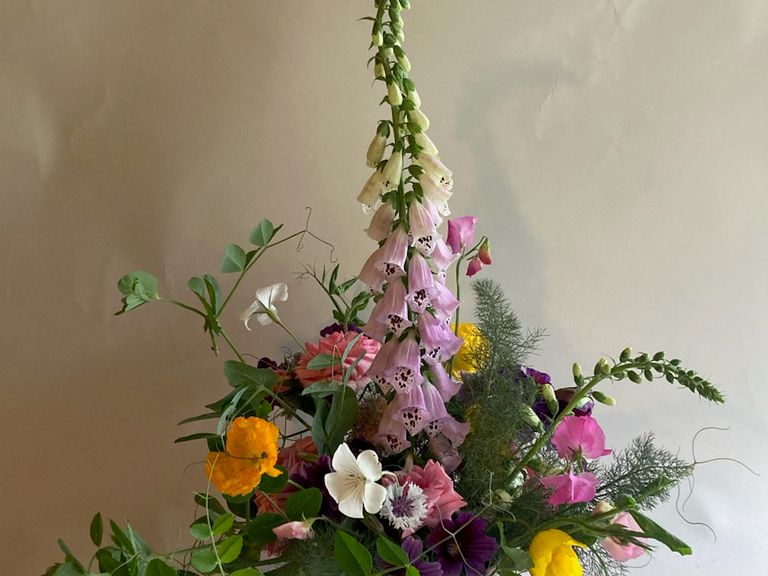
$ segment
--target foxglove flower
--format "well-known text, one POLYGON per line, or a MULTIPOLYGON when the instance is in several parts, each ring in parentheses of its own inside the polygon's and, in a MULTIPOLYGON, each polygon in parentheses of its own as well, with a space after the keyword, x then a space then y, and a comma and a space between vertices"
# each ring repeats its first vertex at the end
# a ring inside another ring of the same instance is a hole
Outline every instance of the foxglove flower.
POLYGON ((410 535, 421 527, 427 514, 427 498, 421 488, 412 482, 407 481, 402 484, 397 481, 387 485, 387 497, 379 514, 384 518, 396 529, 402 531, 405 536, 410 535))
POLYGON ((611 450, 605 448, 605 435, 598 423, 592 416, 573 416, 569 415, 562 420, 555 430, 552 436, 552 443, 561 458, 572 458, 580 456, 588 458, 597 458, 610 454, 611 450))
POLYGON ((448 189, 442 186, 428 173, 424 172, 418 178, 424 197, 435 204, 440 214, 444 216, 450 215, 450 211, 447 202, 452 196, 452 192, 448 189))
POLYGON ((595 498, 596 492, 596 488, 599 483, 598 477, 588 472, 584 472, 580 474, 574 474, 570 471, 565 474, 539 478, 540 482, 547 488, 554 489, 548 500, 549 504, 556 506, 564 504, 571 504, 583 502, 587 502, 595 498))
POLYGON ((437 294, 430 300, 434 310, 435 317, 444 321, 449 321, 460 303, 446 286, 438 281, 434 285, 437 290, 437 294))
POLYGON ((401 342, 397 343, 393 356, 390 367, 385 373, 386 380, 400 394, 409 392, 413 386, 418 386, 423 381, 423 377, 421 373, 421 366, 419 345, 412 331, 401 342))
POLYGON ((399 410, 399 417, 407 431, 412 435, 418 434, 432 418, 425 402, 424 394, 421 385, 414 385, 396 396, 395 402, 399 410))
POLYGON ((366 231, 367 235, 372 239, 378 241, 383 241, 389 236, 395 216, 394 208, 388 202, 383 204, 377 209, 372 218, 369 227, 366 231))
POLYGON ((430 370, 433 377, 433 382, 444 402, 448 402, 459 390, 461 386, 461 382, 452 378, 445 369, 442 364, 438 363, 430 364, 430 370))
POLYGON ((448 229, 446 242, 451 248, 454 253, 460 253, 471 246, 474 240, 475 228, 478 218, 474 216, 463 216, 448 220, 448 229))
POLYGON ((385 136, 377 132, 369 145, 366 156, 367 165, 372 168, 375 168, 382 159, 386 146, 387 140, 385 136))
POLYGON ((378 432, 374 440, 375 444, 382 448, 384 455, 390 455, 397 454, 410 447, 410 443, 407 439, 407 434, 402 421, 399 416, 399 412, 396 402, 391 402, 385 409, 380 421, 378 432))
POLYGON ((389 103, 393 106, 400 106, 403 100, 401 91, 399 87, 396 83, 388 83, 387 88, 389 103))
POLYGON ((404 267, 409 243, 408 235, 402 227, 399 227, 392 232, 385 242, 381 249, 380 257, 374 266, 385 278, 389 279, 405 275, 406 272, 404 267))
MULTIPOLYGON (((378 385, 382 392, 389 392, 392 387, 386 375, 392 366, 399 343, 397 338, 392 338, 383 344, 379 352, 373 361, 367 375, 378 385)), ((366 325, 366 329, 365 333, 372 337, 374 337, 369 331, 370 322, 366 325)))
POLYGON ((364 213, 369 213, 378 202, 379 202, 380 196, 384 191, 384 175, 376 169, 371 175, 366 182, 357 197, 357 201, 362 203, 364 213))
POLYGON ((376 453, 372 450, 365 450, 355 457, 346 443, 342 443, 335 452, 332 461, 334 471, 325 476, 325 485, 331 496, 338 504, 340 512, 349 518, 363 518, 363 509, 372 515, 380 511, 387 495, 386 487, 376 483, 383 477, 382 466, 376 453))
POLYGON ((418 158, 418 163, 428 175, 432 177, 439 187, 449 191, 453 188, 453 173, 447 168, 439 157, 435 155, 425 154, 421 154, 418 158))
POLYGON ((439 235, 435 240, 434 244, 434 248, 431 255, 433 262, 437 268, 438 272, 438 277, 442 283, 444 283, 447 269, 461 256, 453 252, 451 249, 439 235))
POLYGON ((426 313, 420 315, 418 321, 419 332, 421 339, 422 355, 425 362, 431 365, 439 364, 449 359, 459 351, 462 345, 463 340, 455 335, 447 323, 436 318, 430 314, 426 313))
POLYGON ((371 313, 370 318, 375 322, 383 324, 397 336, 401 335, 403 331, 412 325, 411 321, 408 318, 408 312, 405 287, 401 281, 394 280, 388 284, 383 298, 378 302, 371 313))
POLYGON ((257 290, 254 302, 241 314, 240 318, 244 323, 246 328, 250 331, 249 322, 250 318, 255 315, 257 320, 260 325, 265 326, 279 320, 277 309, 274 304, 276 302, 286 301, 288 297, 288 291, 286 283, 277 283, 257 290))
POLYGON ((399 150, 392 153, 383 170, 383 182, 384 188, 386 191, 397 189, 401 182, 403 161, 402 154, 399 150))
POLYGON ((435 286, 435 284, 432 272, 427 262, 422 255, 417 253, 412 255, 408 265, 408 293, 406 297, 406 301, 412 310, 420 314, 424 313, 427 307, 431 305, 432 299, 438 295, 439 291, 435 286))
POLYGON ((447 415, 439 419, 431 421, 427 427, 428 434, 432 437, 442 436, 451 442, 452 446, 457 447, 461 445, 470 431, 470 425, 465 422, 460 422, 451 416, 447 415))
POLYGON ((414 135, 415 141, 418 146, 422 149, 421 153, 431 155, 438 155, 438 149, 429 137, 425 132, 421 132, 414 135))
POLYGON ((413 103, 416 108, 420 108, 421 106, 421 100, 419 95, 417 91, 416 90, 412 90, 408 92, 408 96, 409 100, 413 103))
POLYGON ((408 111, 409 120, 418 126, 421 130, 423 132, 429 129, 430 122, 427 116, 418 107, 408 111))
POLYGON ((381 292, 385 283, 386 278, 378 265, 382 260, 384 250, 383 246, 372 253, 366 261, 357 277, 362 282, 368 286, 373 292, 381 292))
POLYGON ((410 205, 408 211, 410 231, 414 239, 425 236, 434 234, 437 227, 428 208, 419 201, 413 201, 410 205))

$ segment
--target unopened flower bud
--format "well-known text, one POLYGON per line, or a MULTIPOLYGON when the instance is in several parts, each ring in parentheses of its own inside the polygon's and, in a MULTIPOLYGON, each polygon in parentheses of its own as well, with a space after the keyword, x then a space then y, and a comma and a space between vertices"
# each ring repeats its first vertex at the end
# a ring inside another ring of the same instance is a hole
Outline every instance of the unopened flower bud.
POLYGON ((377 132, 370 144, 367 151, 367 165, 372 168, 376 167, 378 163, 382 160, 386 145, 386 138, 381 134, 377 132))
POLYGON ((403 160, 401 151, 397 151, 392 154, 387 163, 383 171, 383 186, 386 191, 395 189, 399 186, 401 181, 403 160))
MULTIPOLYGON (((414 136, 416 144, 422 149, 420 153, 431 155, 438 155, 438 150, 426 133, 420 132, 414 136)), ((410 98, 413 93, 409 93, 409 100, 410 98)))
POLYGON ((409 0, 399 0, 399 3, 402 8, 407 10, 411 8, 411 5, 409 0))
POLYGON ((386 73, 384 65, 380 62, 376 62, 374 66, 374 73, 376 78, 384 78, 386 77, 386 73))
POLYGON ((604 394, 598 391, 592 391, 592 395, 595 400, 605 405, 610 406, 615 406, 616 402, 614 398, 604 394))
POLYGON ((610 512, 615 509, 611 503, 607 501, 599 501, 593 509, 593 515, 605 514, 610 512))
POLYGON ((403 43, 405 39, 405 35, 402 29, 403 28, 400 28, 396 30, 395 36, 398 41, 398 42, 403 43))
POLYGON ((620 356, 620 360, 621 362, 625 362, 630 359, 630 358, 632 354, 632 349, 631 347, 627 347, 621 352, 620 356))
POLYGON ((411 69, 411 64, 409 60, 405 54, 403 54, 397 58, 398 62, 402 68, 405 72, 409 72, 411 69))
POLYGON ((582 377, 582 369, 579 363, 574 363, 572 367, 572 371, 573 375, 574 378, 578 378, 582 377))
POLYGON ((408 113, 410 121, 414 123, 423 131, 429 130, 430 122, 427 116, 418 108, 418 107, 413 110, 410 110, 408 113))
POLYGON ((420 97, 418 93, 415 89, 409 89, 408 92, 408 97, 411 101, 416 109, 421 107, 421 101, 420 97))
POLYGON ((400 106, 402 103, 402 94, 400 89, 398 85, 394 83, 388 83, 387 86, 388 95, 389 103, 393 106, 400 106))
POLYGON ((482 268, 482 263, 478 257, 473 257, 468 264, 466 274, 469 277, 471 277, 478 273, 482 268))
POLYGON ((478 253, 478 257, 483 264, 488 265, 492 265, 492 260, 489 243, 489 241, 486 237, 479 249, 478 253))
POLYGON ((558 414, 559 410, 559 403, 556 397, 554 387, 550 384, 544 384, 540 386, 540 390, 542 395, 546 401, 549 409, 550 414, 554 416, 558 414))
POLYGON ((382 45, 383 43, 383 37, 382 32, 379 30, 372 34, 371 41, 372 45, 378 47, 382 45))
POLYGON ((521 416, 525 422, 539 430, 543 430, 543 425, 541 421, 531 407, 527 405, 523 405, 521 408, 521 416))

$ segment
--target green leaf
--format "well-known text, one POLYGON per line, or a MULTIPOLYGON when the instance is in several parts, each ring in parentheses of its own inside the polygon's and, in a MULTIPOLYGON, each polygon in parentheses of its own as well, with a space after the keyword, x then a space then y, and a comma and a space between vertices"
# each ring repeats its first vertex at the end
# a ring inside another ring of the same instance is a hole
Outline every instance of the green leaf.
POLYGON ((318 488, 310 488, 309 489, 301 490, 290 495, 287 499, 285 507, 285 512, 290 520, 300 520, 313 518, 317 516, 320 510, 322 503, 322 494, 318 488))
POLYGON ((133 552, 132 544, 130 540, 120 527, 112 520, 110 520, 111 535, 111 539, 114 544, 119 548, 133 552))
POLYGON ((81 576, 86 573, 80 569, 74 564, 70 562, 66 562, 66 563, 59 565, 53 573, 53 576, 81 576))
POLYGON ((234 572, 229 576, 264 576, 262 572, 254 568, 250 567, 248 568, 244 568, 234 572))
POLYGON ((334 381, 321 381, 313 384, 306 388, 302 392, 302 396, 310 395, 313 396, 324 397, 340 391, 342 384, 334 381))
POLYGON ((505 559, 509 561, 503 565, 508 569, 513 569, 518 572, 524 571, 532 567, 533 563, 528 552, 525 551, 518 548, 513 548, 502 544, 501 547, 505 559))
POLYGON ((195 493, 194 498, 195 503, 207 510, 212 511, 218 514, 225 514, 225 510, 219 501, 213 496, 202 493, 195 493))
POLYGON ((89 531, 91 540, 98 548, 101 544, 103 537, 103 520, 100 512, 97 512, 92 519, 89 531))
POLYGON ((354 423, 358 412, 358 402, 355 394, 345 386, 342 390, 334 394, 328 416, 324 424, 325 434, 325 446, 327 453, 332 454, 341 443, 349 430, 354 423))
POLYGON ((339 366, 341 362, 340 358, 338 356, 334 356, 330 354, 318 354, 307 363, 307 368, 314 370, 321 370, 335 366, 339 366))
POLYGON ((372 556, 364 546, 357 541, 354 537, 347 533, 340 530, 335 535, 334 555, 338 565, 352 576, 370 576, 372 568, 372 556))
POLYGON ((329 454, 326 445, 326 435, 325 426, 328 416, 328 405, 325 399, 315 395, 313 398, 315 405, 315 414, 312 423, 312 429, 311 431, 313 440, 318 450, 318 454, 329 454))
POLYGON ((271 390, 277 381, 277 376, 274 371, 264 368, 256 368, 244 363, 237 361, 230 360, 225 362, 224 369, 226 378, 231 386, 237 388, 241 386, 251 386, 255 385, 264 387, 271 390))
POLYGON ((642 532, 649 538, 655 539, 666 546, 671 550, 684 556, 693 554, 690 546, 667 531, 648 517, 636 510, 628 510, 636 521, 642 532))
POLYGON ((146 569, 145 576, 176 576, 178 575, 177 571, 173 568, 169 566, 160 559, 154 559, 149 562, 146 569))
POLYGON ((246 527, 246 532, 250 541, 256 546, 263 546, 273 542, 277 539, 276 535, 272 532, 272 528, 276 527, 284 523, 285 519, 282 515, 274 513, 263 513, 258 515, 250 521, 246 527))
POLYGON ((83 572, 85 571, 82 565, 76 558, 68 546, 60 537, 57 541, 59 547, 65 555, 65 564, 72 564, 76 568, 83 572))
POLYGON ((175 443, 181 443, 200 439, 219 438, 217 434, 206 432, 201 432, 199 433, 195 433, 188 435, 180 437, 174 440, 175 443))
POLYGON ((227 538, 218 544, 217 547, 220 559, 222 563, 230 563, 237 559, 241 552, 243 547, 243 537, 239 535, 235 535, 227 538))
POLYGON ((125 275, 119 280, 117 285, 120 292, 124 295, 123 301, 123 308, 116 314, 121 314, 136 308, 149 301, 159 299, 158 284, 157 278, 150 273, 142 271, 135 271, 125 275))
POLYGON ((397 567, 403 567, 410 563, 408 555, 401 547, 383 536, 380 536, 376 541, 376 548, 378 556, 387 563, 397 567))
POLYGON ((201 522, 190 525, 190 534, 197 540, 206 541, 211 539, 212 537, 211 529, 209 527, 206 520, 201 522))
POLYGON ((198 549, 192 552, 191 559, 191 563, 194 568, 203 573, 208 573, 213 571, 218 565, 215 553, 211 548, 203 548, 202 549, 198 549))
POLYGON ((212 526, 213 534, 217 536, 221 536, 230 531, 233 526, 234 522, 234 515, 229 513, 217 517, 212 526))
POLYGON ((220 414, 216 412, 207 413, 191 417, 183 419, 183 420, 177 423, 180 425, 185 424, 212 419, 220 417, 220 414))
POLYGON ((280 475, 275 477, 263 475, 260 483, 258 487, 258 490, 265 493, 272 494, 281 492, 287 484, 288 480, 288 474, 286 469, 280 465, 274 466, 281 471, 280 475))
POLYGON ((408 565, 406 569, 406 576, 420 576, 420 571, 414 566, 412 565, 408 565))
POLYGON ((263 219, 252 231, 249 238, 251 243, 257 246, 266 246, 273 237, 276 232, 272 223, 267 219, 263 219))
POLYGON ((220 270, 224 273, 240 272, 246 267, 246 253, 241 247, 235 244, 231 244, 226 247, 220 270))
POLYGON ((196 294, 201 300, 205 301, 205 283, 201 278, 197 277, 193 277, 189 279, 187 284, 188 288, 196 294))
POLYGON ((212 275, 206 274, 203 279, 207 289, 209 300, 214 311, 217 313, 221 310, 222 299, 220 286, 216 278, 212 275))

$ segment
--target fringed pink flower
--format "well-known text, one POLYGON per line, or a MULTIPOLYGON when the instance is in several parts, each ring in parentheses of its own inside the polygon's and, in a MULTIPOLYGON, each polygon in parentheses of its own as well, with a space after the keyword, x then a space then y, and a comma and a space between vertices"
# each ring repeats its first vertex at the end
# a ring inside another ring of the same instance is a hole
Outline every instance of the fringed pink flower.
POLYGON ((302 354, 295 369, 295 373, 302 385, 306 387, 316 382, 330 380, 341 382, 348 369, 357 361, 348 382, 350 386, 356 390, 368 383, 369 379, 366 375, 381 347, 378 342, 364 335, 353 332, 347 332, 335 331, 322 339, 316 344, 306 343, 306 352, 302 354), (321 354, 326 354, 340 360, 329 367, 321 369, 312 369, 307 366, 312 359, 321 354), (354 339, 355 341, 346 358, 341 363, 341 358, 347 347, 354 339))

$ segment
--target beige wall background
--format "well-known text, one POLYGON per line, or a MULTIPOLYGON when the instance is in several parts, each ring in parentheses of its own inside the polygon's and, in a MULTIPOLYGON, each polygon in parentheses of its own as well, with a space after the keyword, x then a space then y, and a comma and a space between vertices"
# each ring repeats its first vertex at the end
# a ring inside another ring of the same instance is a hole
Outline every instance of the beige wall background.
MULTIPOLYGON (((148 269, 160 276, 163 293, 187 300, 187 277, 217 270, 225 244, 245 241, 252 226, 265 216, 293 231, 303 226, 305 205, 314 207, 310 228, 334 243, 345 274, 354 274, 372 249, 355 196, 367 175, 363 154, 377 122, 382 91, 365 67, 368 25, 355 20, 371 11, 369 1, 2 0, 0 6, 0 434, 2 438, 0 548, 4 573, 36 575, 57 558, 58 535, 85 555, 89 520, 96 510, 132 525, 162 551, 183 543, 193 512, 191 493, 204 487, 202 445, 173 445, 174 438, 195 428, 174 425, 226 391, 220 359, 213 358, 196 318, 159 303, 117 319, 116 280, 130 269, 148 269)), ((406 46, 435 141, 455 174, 454 213, 479 215, 481 231, 492 237, 495 263, 486 273, 503 283, 526 324, 547 328, 549 335, 535 364, 566 386, 572 360, 591 365, 600 354, 617 354, 626 345, 645 350, 667 349, 722 385, 730 400, 724 408, 710 406, 666 384, 615 386, 618 407, 598 411, 613 448, 652 427, 664 445, 690 457, 692 435, 703 426, 731 427, 728 432, 705 432, 696 446, 699 460, 732 456, 766 473, 765 377, 768 372, 768 78, 768 4, 760 0, 584 0, 579 2, 507 0, 416 0, 406 19, 406 46)), ((703 526, 685 523, 671 504, 659 510, 658 519, 694 546, 695 556, 683 559, 661 550, 641 574, 756 574, 768 534, 767 484, 730 462, 702 464, 684 516, 713 526, 718 541, 703 526)), ((231 310, 230 333, 250 353, 276 355, 289 341, 274 328, 244 331, 236 319, 256 287, 284 279, 292 296, 281 316, 308 340, 327 322, 325 300, 311 284, 294 279, 302 264, 327 261, 327 251, 309 240, 301 253, 293 245, 272 253, 249 279, 231 310)))

